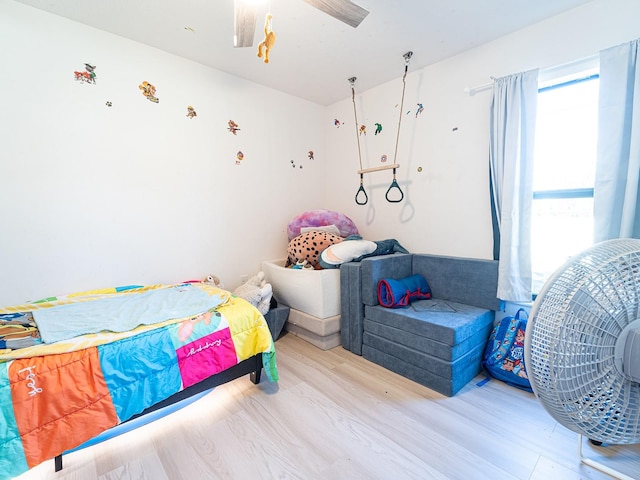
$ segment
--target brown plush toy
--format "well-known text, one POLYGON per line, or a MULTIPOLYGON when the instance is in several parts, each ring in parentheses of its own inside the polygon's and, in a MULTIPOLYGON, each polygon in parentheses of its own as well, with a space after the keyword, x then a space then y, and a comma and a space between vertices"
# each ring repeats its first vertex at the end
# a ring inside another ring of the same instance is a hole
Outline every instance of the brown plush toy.
POLYGON ((275 42, 276 36, 271 27, 272 16, 271 14, 267 14, 264 27, 265 39, 258 45, 258 49, 257 56, 262 58, 264 49, 264 63, 269 63, 269 53, 275 42))

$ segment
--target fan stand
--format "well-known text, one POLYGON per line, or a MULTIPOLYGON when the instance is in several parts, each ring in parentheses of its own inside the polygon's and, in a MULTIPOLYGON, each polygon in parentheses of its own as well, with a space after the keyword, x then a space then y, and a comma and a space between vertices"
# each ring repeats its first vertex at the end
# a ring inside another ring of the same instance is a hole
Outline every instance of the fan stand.
POLYGON ((595 460, 588 458, 583 455, 583 436, 580 434, 578 434, 578 452, 581 462, 588 466, 600 471, 617 479, 622 480, 635 480, 634 478, 626 475, 601 463, 595 460))

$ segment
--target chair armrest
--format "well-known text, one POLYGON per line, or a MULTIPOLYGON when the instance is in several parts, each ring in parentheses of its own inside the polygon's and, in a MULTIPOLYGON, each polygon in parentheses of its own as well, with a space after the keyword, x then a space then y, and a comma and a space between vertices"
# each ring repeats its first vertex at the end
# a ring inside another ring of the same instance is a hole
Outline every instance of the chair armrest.
POLYGON ((378 305, 377 288, 379 280, 386 278, 400 279, 412 275, 412 254, 393 254, 366 258, 361 261, 362 295, 362 300, 364 304, 373 306, 378 305))
POLYGON ((351 262, 341 265, 340 270, 341 330, 341 341, 343 348, 351 351, 356 354, 361 355, 362 351, 363 322, 364 316, 364 306, 362 302, 360 267, 360 262, 351 262))

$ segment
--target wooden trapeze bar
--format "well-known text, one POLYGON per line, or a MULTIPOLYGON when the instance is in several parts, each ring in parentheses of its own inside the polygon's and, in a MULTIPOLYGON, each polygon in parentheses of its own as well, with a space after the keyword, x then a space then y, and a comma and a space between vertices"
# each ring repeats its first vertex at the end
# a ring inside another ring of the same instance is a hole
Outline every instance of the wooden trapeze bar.
POLYGON ((392 164, 388 165, 370 168, 358 170, 357 173, 360 174, 368 173, 372 172, 385 170, 396 169, 400 167, 400 165, 398 164, 392 164))
POLYGON ((402 201, 405 196, 396 179, 396 169, 399 168, 399 164, 392 164, 388 165, 359 170, 357 172, 360 176, 360 185, 355 197, 355 202, 359 205, 365 205, 368 201, 368 196, 363 185, 363 178, 365 173, 370 173, 385 170, 393 170, 393 179, 391 184, 385 195, 386 200, 391 203, 398 203, 402 201), (395 189, 400 196, 399 198, 391 198, 390 193, 395 189))

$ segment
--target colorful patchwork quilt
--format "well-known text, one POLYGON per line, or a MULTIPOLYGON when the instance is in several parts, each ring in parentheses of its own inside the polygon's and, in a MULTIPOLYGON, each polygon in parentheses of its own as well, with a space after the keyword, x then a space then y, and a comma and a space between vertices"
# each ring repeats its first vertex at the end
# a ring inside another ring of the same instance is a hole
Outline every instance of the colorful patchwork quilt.
POLYGON ((40 302, 0 309, 0 315, 32 314, 43 342, 22 348, 0 350, 0 479, 12 478, 40 463, 72 449, 175 393, 262 352, 264 370, 270 382, 278 379, 273 339, 262 315, 249 303, 211 285, 210 284, 160 285, 103 290, 46 299, 40 302))

